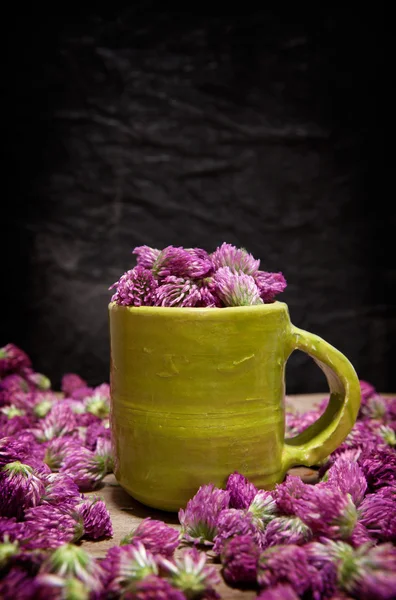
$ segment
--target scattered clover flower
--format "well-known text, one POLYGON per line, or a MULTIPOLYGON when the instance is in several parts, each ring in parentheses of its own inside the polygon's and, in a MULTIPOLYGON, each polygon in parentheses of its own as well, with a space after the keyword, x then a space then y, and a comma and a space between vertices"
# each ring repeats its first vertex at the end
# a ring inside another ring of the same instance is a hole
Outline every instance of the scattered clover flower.
POLYGON ((363 450, 357 460, 366 478, 370 491, 374 491, 386 485, 396 485, 396 452, 392 449, 384 446, 383 448, 363 450))
POLYGON ((299 517, 289 516, 281 516, 274 518, 270 521, 265 529, 264 538, 263 542, 265 547, 269 547, 284 544, 289 544, 302 545, 311 539, 313 535, 311 530, 299 517))
POLYGON ((51 471, 58 471, 63 466, 64 462, 68 456, 71 456, 80 449, 81 445, 78 439, 66 436, 59 437, 56 437, 51 439, 46 446, 43 460, 51 469, 51 471))
POLYGON ((86 539, 95 540, 105 538, 111 538, 113 535, 113 529, 109 512, 103 500, 96 497, 86 499, 75 507, 75 511, 82 517, 83 523, 83 534, 86 539))
POLYGON ((2 466, 0 472, 0 487, 2 491, 0 498, 0 515, 7 517, 12 517, 21 518, 25 510, 38 504, 44 491, 44 485, 32 467, 19 461, 15 461, 2 466))
MULTIPOLYGON (((295 592, 291 586, 286 584, 279 584, 272 588, 264 590, 257 596, 257 600, 298 600, 299 596, 295 592)), ((333 596, 332 600, 335 600, 333 596)))
POLYGON ((155 297, 155 293, 158 285, 151 272, 143 267, 139 265, 123 274, 119 280, 112 285, 109 289, 116 288, 116 293, 112 296, 111 301, 123 306, 150 306, 154 305, 155 297))
POLYGON ((116 594, 124 590, 132 583, 142 580, 151 575, 158 575, 159 571, 157 562, 153 554, 147 551, 142 543, 138 543, 124 546, 114 546, 107 552, 106 556, 102 562, 102 566, 104 573, 103 580, 108 591, 116 594))
POLYGON ((296 515, 296 506, 295 501, 303 497, 306 490, 306 485, 299 477, 288 475, 283 483, 277 484, 274 492, 273 493, 278 511, 281 515, 296 515))
POLYGON ((27 527, 25 545, 31 548, 55 548, 67 542, 77 542, 82 536, 84 532, 83 518, 80 514, 73 506, 67 505, 54 505, 45 504, 25 510, 25 520, 27 527))
POLYGON ((180 541, 180 533, 174 528, 167 525, 161 521, 152 519, 148 517, 141 522, 138 526, 121 540, 121 545, 133 544, 138 541, 143 544, 147 550, 153 554, 161 554, 167 557, 172 556, 180 541))
POLYGON ((77 422, 73 413, 70 408, 61 404, 56 404, 51 410, 45 418, 40 422, 38 427, 35 431, 35 434, 38 441, 43 442, 52 440, 52 439, 73 433, 77 427, 77 422))
POLYGON ((19 549, 19 545, 17 542, 5 541, 0 541, 0 572, 6 565, 7 567, 9 560, 13 557, 18 553, 19 549))
POLYGON ((186 600, 186 596, 179 590, 175 588, 164 578, 154 575, 150 575, 139 581, 135 582, 131 586, 133 590, 123 593, 123 600, 186 600))
POLYGON ((258 491, 256 487, 244 476, 236 471, 228 477, 226 489, 230 494, 230 503, 229 501, 230 508, 241 509, 247 509, 251 504, 258 491))
POLYGON ((363 472, 359 465, 354 461, 349 460, 341 455, 327 472, 324 478, 329 487, 335 487, 345 494, 350 494, 356 506, 359 506, 363 499, 367 490, 367 481, 363 472))
POLYGON ((258 564, 257 580, 260 587, 267 587, 274 586, 279 583, 288 584, 292 587, 298 596, 302 596, 317 588, 320 584, 319 580, 319 576, 315 568, 309 564, 307 554, 303 547, 292 545, 274 546, 265 550, 260 556, 258 564))
POLYGON ((73 373, 67 373, 62 376, 61 381, 61 390, 66 397, 70 396, 76 390, 87 386, 87 382, 83 379, 77 374, 73 373))
POLYGON ((396 487, 388 486, 382 488, 375 493, 367 495, 359 507, 359 522, 377 539, 383 542, 396 542, 396 487))
POLYGON ((10 343, 0 349, 0 377, 3 377, 8 374, 20 373, 23 369, 31 367, 31 360, 25 352, 17 346, 11 343, 10 343))
POLYGON ((326 536, 335 539, 347 539, 352 533, 358 518, 357 510, 350 494, 344 494, 336 488, 322 487, 318 486, 307 486, 304 495, 299 499, 295 501, 295 511, 297 516, 316 534, 326 536))
POLYGON ((259 291, 252 276, 238 272, 234 272, 228 267, 222 267, 214 273, 213 280, 216 286, 216 290, 217 294, 226 307, 239 306, 244 306, 262 304, 263 300, 260 298, 259 291))
POLYGON ((198 491, 193 498, 189 500, 184 510, 181 508, 178 514, 182 533, 185 540, 198 544, 212 545, 217 532, 217 520, 222 510, 228 508, 230 495, 229 492, 217 488, 212 484, 208 484, 200 487, 198 491))
POLYGON ((395 429, 391 428, 390 426, 383 425, 379 428, 378 432, 381 437, 388 446, 395 447, 396 445, 396 433, 395 429))
POLYGON ((44 562, 40 570, 40 574, 53 574, 68 579, 76 579, 80 581, 92 591, 100 591, 102 587, 102 568, 95 559, 88 554, 84 549, 73 544, 65 544, 54 550, 44 562))
POLYGON ((35 584, 34 591, 36 600, 88 600, 92 597, 92 593, 88 586, 76 578, 72 577, 65 578, 58 575, 50 574, 41 574, 36 577, 34 583, 35 584))
POLYGON ((221 581, 215 567, 206 564, 207 558, 205 553, 199 552, 194 548, 184 550, 182 555, 172 561, 165 558, 160 558, 161 567, 167 571, 170 577, 172 584, 183 592, 187 598, 193 598, 200 594, 204 593, 221 581))
POLYGON ((0 579, 0 597, 3 600, 10 600, 14 599, 23 600, 35 600, 35 579, 31 576, 22 568, 13 567, 6 575, 0 579))
POLYGON ((86 429, 85 434, 85 446, 89 449, 93 451, 95 450, 98 442, 102 438, 110 441, 110 429, 103 424, 103 422, 90 424, 86 429))
POLYGON ((51 473, 42 476, 41 478, 45 488, 45 491, 40 501, 41 504, 59 505, 63 505, 67 504, 72 505, 78 503, 81 498, 78 487, 70 477, 64 474, 58 473, 51 473))
POLYGON ((266 524, 277 515, 277 504, 270 492, 263 490, 259 490, 253 500, 248 509, 248 511, 252 516, 254 522, 262 529, 264 529, 266 524))
POLYGON ((108 472, 109 465, 107 458, 99 454, 84 447, 81 447, 71 454, 66 456, 61 467, 60 472, 66 474, 73 479, 81 491, 89 491, 95 489, 108 472))
POLYGON ((216 554, 220 554, 228 540, 236 535, 251 535, 256 542, 260 544, 261 533, 255 524, 253 514, 241 509, 231 509, 223 509, 218 518, 216 526, 217 532, 214 541, 213 552, 216 554))
POLYGON ((258 562, 260 554, 260 548, 255 542, 251 535, 236 535, 227 541, 222 551, 221 560, 225 580, 231 584, 256 584, 258 562))

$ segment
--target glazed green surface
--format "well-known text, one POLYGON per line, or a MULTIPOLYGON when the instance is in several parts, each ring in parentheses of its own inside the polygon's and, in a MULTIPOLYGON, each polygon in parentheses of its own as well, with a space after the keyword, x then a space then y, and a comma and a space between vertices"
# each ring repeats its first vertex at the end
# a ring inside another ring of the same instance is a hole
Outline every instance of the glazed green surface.
POLYGON ((115 475, 120 484, 136 499, 147 505, 164 510, 175 511, 184 506, 201 485, 209 483, 224 487, 229 474, 235 471, 242 473, 260 488, 270 489, 284 478, 287 469, 296 464, 312 465, 323 459, 339 445, 354 425, 360 403, 360 385, 352 365, 342 354, 319 337, 296 328, 290 322, 287 304, 276 302, 268 305, 215 309, 109 306, 111 351, 111 423, 115 452, 115 475), (311 355, 325 372, 332 392, 331 401, 325 415, 298 437, 284 442, 284 375, 287 358, 296 348, 311 355))

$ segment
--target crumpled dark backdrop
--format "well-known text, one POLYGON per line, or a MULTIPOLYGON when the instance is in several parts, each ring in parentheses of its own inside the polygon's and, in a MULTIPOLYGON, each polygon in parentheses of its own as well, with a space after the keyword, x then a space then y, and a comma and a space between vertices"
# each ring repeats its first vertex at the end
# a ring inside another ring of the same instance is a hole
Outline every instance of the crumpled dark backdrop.
MULTIPOLYGON (((375 9, 291 9, 271 8, 235 13, 189 5, 179 12, 165 3, 140 2, 108 7, 105 12, 64 12, 58 5, 50 10, 35 6, 30 14, 15 5, 13 18, 4 24, 8 37, 4 122, 4 174, 7 187, 3 201, 2 237, 3 275, 1 343, 15 342, 32 355, 36 368, 49 375, 57 386, 64 371, 77 371, 93 385, 109 379, 108 303, 108 286, 133 264, 132 247, 145 244, 160 248, 168 245, 200 246, 211 250, 224 241, 244 246, 262 261, 262 269, 284 272, 289 286, 280 299, 288 302, 293 323, 324 337, 349 357, 361 378, 373 382, 380 391, 396 391, 394 269, 394 214, 383 188, 383 137, 385 122, 381 2, 375 9)), ((326 391, 323 373, 301 353, 293 354, 287 372, 287 392, 326 391)))

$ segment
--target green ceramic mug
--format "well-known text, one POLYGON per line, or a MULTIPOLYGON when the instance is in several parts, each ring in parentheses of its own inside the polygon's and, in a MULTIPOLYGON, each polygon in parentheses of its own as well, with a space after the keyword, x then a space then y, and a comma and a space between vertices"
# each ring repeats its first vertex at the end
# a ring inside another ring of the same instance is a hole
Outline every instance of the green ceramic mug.
POLYGON ((223 488, 229 474, 235 471, 242 473, 258 487, 269 489, 282 480, 290 467, 297 465, 314 465, 334 451, 354 426, 360 404, 360 385, 354 368, 345 356, 320 337, 291 325, 287 304, 276 302, 255 306, 224 308, 201 308, 124 307, 111 303, 109 307, 111 354, 111 424, 115 455, 115 476, 122 487, 137 500, 152 507, 173 512, 184 506, 202 484, 211 483, 223 488), (331 392, 331 398, 325 413, 299 436, 285 440, 284 429, 285 364, 290 354, 297 349, 307 352, 325 372, 331 392))

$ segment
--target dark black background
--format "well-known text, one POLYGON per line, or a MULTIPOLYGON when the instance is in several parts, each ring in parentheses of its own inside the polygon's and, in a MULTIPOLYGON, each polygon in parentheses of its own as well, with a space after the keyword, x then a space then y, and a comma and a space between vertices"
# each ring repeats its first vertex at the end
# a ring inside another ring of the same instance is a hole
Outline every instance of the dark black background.
MULTIPOLYGON (((245 247, 259 259, 264 270, 283 271, 289 286, 279 299, 288 303, 293 324, 321 335, 349 357, 361 378, 371 381, 380 391, 396 391, 395 338, 394 197, 384 190, 384 133, 388 117, 385 107, 384 20, 381 2, 371 9, 319 8, 268 4, 268 8, 254 9, 245 4, 234 12, 215 3, 176 9, 166 2, 113 3, 103 11, 36 8, 30 14, 15 5, 13 17, 3 24, 8 64, 3 78, 4 186, 2 233, 3 274, 1 344, 14 341, 32 356, 36 369, 49 375, 57 387, 62 373, 74 370, 94 384, 108 380, 109 362, 108 315, 109 285, 134 263, 130 250, 145 243, 160 248, 168 245, 199 246, 211 251, 224 240, 245 247)), ((323 391, 327 388, 322 373, 301 353, 293 354, 287 372, 287 392, 323 391)))

